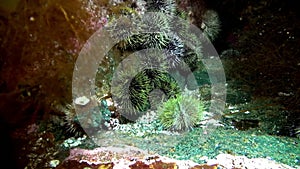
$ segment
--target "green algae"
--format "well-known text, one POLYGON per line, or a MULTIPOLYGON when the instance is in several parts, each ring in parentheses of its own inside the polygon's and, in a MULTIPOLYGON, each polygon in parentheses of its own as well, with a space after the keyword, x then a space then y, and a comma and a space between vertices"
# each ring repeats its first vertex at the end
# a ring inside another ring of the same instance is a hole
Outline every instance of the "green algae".
POLYGON ((163 152, 166 154, 163 154, 174 158, 187 160, 188 159, 192 160, 196 162, 203 163, 200 159, 200 157, 206 156, 211 159, 222 153, 226 153, 234 155, 245 156, 249 158, 266 158, 274 160, 281 163, 286 164, 290 166, 295 167, 300 165, 300 152, 299 139, 269 135, 261 133, 257 133, 253 131, 240 131, 232 129, 232 131, 219 128, 212 133, 211 132, 207 139, 201 139, 202 129, 197 129, 191 132, 184 136, 178 144, 174 147, 173 151, 163 152))

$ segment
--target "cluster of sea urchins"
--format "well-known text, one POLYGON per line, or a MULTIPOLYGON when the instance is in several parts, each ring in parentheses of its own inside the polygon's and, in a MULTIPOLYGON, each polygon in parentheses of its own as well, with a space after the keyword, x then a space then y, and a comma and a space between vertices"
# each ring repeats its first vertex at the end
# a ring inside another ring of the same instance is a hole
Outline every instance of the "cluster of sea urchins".
MULTIPOLYGON (((201 50, 202 45, 198 37, 194 34, 188 33, 190 26, 188 22, 177 24, 176 17, 176 3, 172 0, 145 0, 144 6, 145 12, 153 12, 156 14, 151 14, 146 17, 139 17, 135 18, 134 14, 126 16, 120 23, 110 23, 106 28, 110 31, 113 38, 123 39, 116 45, 118 51, 124 52, 129 51, 133 53, 140 50, 152 48, 158 49, 163 51, 164 57, 161 59, 154 58, 160 56, 153 56, 150 64, 156 60, 161 61, 158 65, 164 68, 153 67, 151 70, 147 65, 144 70, 140 70, 134 66, 126 66, 127 70, 121 69, 114 69, 121 71, 113 74, 117 75, 118 83, 112 84, 113 92, 114 99, 118 105, 121 113, 127 117, 135 119, 139 115, 136 113, 145 111, 151 107, 149 100, 149 95, 153 90, 158 89, 162 91, 168 98, 180 94, 183 84, 175 79, 171 74, 178 74, 179 79, 186 77, 186 73, 199 69, 202 55, 201 50), (197 46, 196 50, 191 49, 185 45, 181 37, 185 37, 197 46), (178 27, 182 30, 177 31, 178 27), (147 32, 148 28, 152 31, 147 32), (158 31, 150 32, 157 29, 158 31)), ((203 17, 203 27, 201 28, 204 32, 204 36, 211 40, 215 38, 219 30, 219 23, 217 14, 212 11, 207 11, 203 17)), ((146 60, 141 59, 146 66, 146 60)), ((132 64, 136 61, 130 61, 132 64)), ((122 64, 117 65, 122 67, 122 64)))
MULTIPOLYGON (((141 7, 133 7, 133 11, 138 8, 146 10, 141 13, 137 11, 127 15, 121 19, 112 19, 105 28, 113 38, 120 40, 104 59, 100 64, 96 80, 100 88, 108 85, 103 83, 110 83, 114 76, 116 80, 114 84, 109 84, 114 102, 116 102, 119 113, 130 121, 138 118, 141 114, 140 113, 152 108, 151 101, 159 100, 157 90, 169 99, 160 109, 161 110, 160 119, 165 128, 175 130, 184 130, 192 128, 201 117, 201 113, 202 105, 195 106, 190 104, 195 102, 195 99, 188 99, 184 96, 180 96, 182 89, 186 84, 187 76, 186 72, 198 70, 201 65, 201 61, 202 53, 201 49, 202 43, 196 35, 188 32, 190 28, 190 23, 186 22, 182 23, 177 23, 176 17, 177 11, 175 0, 137 0, 137 4, 145 5, 141 7), (150 48, 162 51, 160 54, 150 54, 146 52, 148 55, 138 59, 139 61, 129 59, 129 66, 122 69, 117 69, 129 53, 134 53, 141 50, 150 48), (193 50, 186 46, 183 38, 194 44, 198 47, 193 50), (176 119, 169 118, 170 114, 164 112, 174 110, 174 115, 176 119), (147 17, 136 16, 146 12, 153 13, 147 17), (136 65, 137 63, 142 65, 145 69, 138 69, 136 65), (176 106, 182 107, 178 111, 176 106), (188 116, 193 117, 195 120, 186 117, 188 116), (194 112, 191 114, 187 113, 190 111, 194 112), (113 72, 117 70, 122 70, 118 72, 113 72), (151 31, 146 31, 151 28, 151 31)), ((65 114, 65 125, 70 133, 75 133, 77 136, 85 133, 82 128, 93 128, 98 129, 102 127, 106 120, 107 111, 103 111, 103 107, 96 105, 92 105, 85 111, 79 112, 75 112, 74 103, 66 106, 62 110, 65 114), (88 115, 91 120, 86 120, 88 115)), ((213 11, 207 11, 202 18, 203 22, 200 29, 209 40, 213 40, 216 36, 219 30, 219 22, 217 14, 213 11)))

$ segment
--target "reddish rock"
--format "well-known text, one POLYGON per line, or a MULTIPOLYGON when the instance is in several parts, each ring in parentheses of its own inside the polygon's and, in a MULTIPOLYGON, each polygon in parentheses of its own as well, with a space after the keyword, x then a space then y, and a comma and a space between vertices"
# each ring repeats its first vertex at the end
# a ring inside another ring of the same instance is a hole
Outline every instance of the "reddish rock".
POLYGON ((70 168, 75 169, 81 169, 85 167, 95 168, 100 169, 109 169, 113 168, 122 169, 216 169, 217 165, 210 166, 205 164, 203 165, 195 163, 191 161, 185 160, 177 160, 162 156, 157 155, 149 154, 143 150, 133 147, 126 146, 121 148, 113 147, 104 147, 98 148, 91 150, 79 149, 77 148, 70 151, 70 156, 63 161, 56 169, 66 169, 70 168))

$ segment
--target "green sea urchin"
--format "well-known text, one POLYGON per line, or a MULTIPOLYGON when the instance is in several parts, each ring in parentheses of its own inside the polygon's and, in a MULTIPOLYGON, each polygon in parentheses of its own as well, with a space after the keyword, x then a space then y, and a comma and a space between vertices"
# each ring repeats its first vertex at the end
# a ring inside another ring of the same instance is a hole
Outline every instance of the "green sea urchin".
POLYGON ((181 95, 176 97, 171 98, 160 107, 159 107, 158 111, 160 123, 167 129, 169 130, 180 131, 186 131, 191 129, 198 124, 203 118, 204 104, 198 99, 192 96, 185 95, 181 95))

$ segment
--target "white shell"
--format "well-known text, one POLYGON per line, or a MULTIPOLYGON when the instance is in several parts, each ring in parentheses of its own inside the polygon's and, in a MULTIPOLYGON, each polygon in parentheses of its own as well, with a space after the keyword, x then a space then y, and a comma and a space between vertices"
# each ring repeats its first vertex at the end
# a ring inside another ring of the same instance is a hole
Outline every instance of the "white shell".
POLYGON ((90 101, 90 99, 85 96, 80 97, 76 98, 74 102, 75 102, 76 105, 84 106, 88 104, 90 101))

